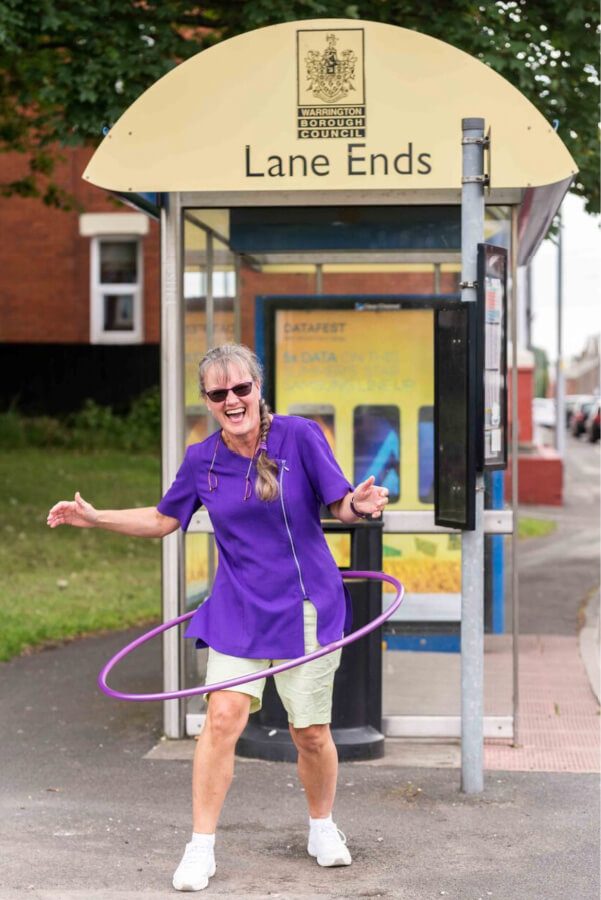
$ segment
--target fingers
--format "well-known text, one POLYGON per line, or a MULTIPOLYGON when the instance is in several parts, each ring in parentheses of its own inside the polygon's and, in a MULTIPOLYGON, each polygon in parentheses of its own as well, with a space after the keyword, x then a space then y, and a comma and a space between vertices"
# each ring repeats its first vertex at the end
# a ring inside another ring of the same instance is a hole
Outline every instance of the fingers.
POLYGON ((67 521, 67 515, 70 509, 74 504, 70 501, 60 501, 52 507, 47 516, 47 522, 48 526, 53 528, 61 524, 65 524, 67 521))
POLYGON ((355 488, 354 494, 362 497, 363 498, 370 498, 377 501, 384 500, 388 501, 389 489, 385 487, 375 485, 375 477, 371 474, 366 480, 355 488))
POLYGON ((389 492, 387 488, 381 488, 377 488, 376 506, 376 510, 373 515, 378 517, 389 501, 389 492))
POLYGON ((73 524, 75 514, 83 515, 86 509, 89 508, 89 504, 82 498, 79 492, 76 492, 74 501, 60 501, 53 506, 50 510, 47 517, 47 524, 51 529, 63 524, 73 524))
POLYGON ((355 489, 354 494, 358 495, 363 497, 368 496, 370 489, 375 481, 375 477, 371 474, 366 480, 358 485, 355 489))
POLYGON ((365 481, 356 487, 354 493, 355 503, 360 502, 359 511, 370 515, 374 518, 379 518, 389 501, 389 490, 385 487, 375 485, 375 477, 371 474, 365 481))
POLYGON ((49 518, 51 516, 59 515, 65 511, 72 503, 72 501, 58 501, 50 510, 48 514, 49 518))

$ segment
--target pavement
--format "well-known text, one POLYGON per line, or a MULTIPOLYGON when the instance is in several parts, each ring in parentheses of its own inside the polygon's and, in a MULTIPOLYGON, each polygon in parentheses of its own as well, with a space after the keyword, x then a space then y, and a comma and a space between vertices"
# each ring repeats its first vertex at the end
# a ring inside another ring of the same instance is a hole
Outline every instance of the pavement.
MULTIPOLYGON (((599 705, 594 689, 594 663, 599 657, 598 545, 590 537, 599 527, 598 448, 582 445, 569 451, 564 508, 525 509, 523 513, 553 518, 559 525, 554 535, 519 545, 521 636, 520 640, 521 746, 493 739, 486 741, 484 789, 480 794, 461 793, 457 742, 388 738, 384 760, 341 764, 335 818, 347 836, 354 862, 350 868, 322 869, 306 854, 306 808, 295 765, 240 759, 217 835, 217 872, 205 894, 240 900, 326 900, 375 897, 421 900, 444 897, 454 900, 596 900, 599 896, 599 705), (583 734, 594 736, 592 755, 581 755, 583 734), (596 487, 587 473, 596 468, 596 487)), ((39 900, 155 900, 177 896, 170 881, 190 831, 189 802, 191 741, 162 741, 162 711, 159 704, 114 702, 96 688, 96 675, 106 660, 141 630, 85 639, 26 655, 0 666, 2 739, 0 746, 0 900, 27 897, 39 900)), ((155 646, 144 646, 121 664, 119 677, 133 693, 160 690, 155 646)))

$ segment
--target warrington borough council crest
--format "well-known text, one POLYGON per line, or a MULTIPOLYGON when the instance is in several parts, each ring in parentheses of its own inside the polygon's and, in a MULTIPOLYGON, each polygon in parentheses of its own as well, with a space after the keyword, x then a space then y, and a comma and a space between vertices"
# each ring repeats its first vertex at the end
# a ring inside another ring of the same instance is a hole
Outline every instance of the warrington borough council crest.
POLYGON ((339 30, 298 30, 297 35, 298 110, 298 138, 338 138, 365 137, 364 29, 343 29, 339 30))

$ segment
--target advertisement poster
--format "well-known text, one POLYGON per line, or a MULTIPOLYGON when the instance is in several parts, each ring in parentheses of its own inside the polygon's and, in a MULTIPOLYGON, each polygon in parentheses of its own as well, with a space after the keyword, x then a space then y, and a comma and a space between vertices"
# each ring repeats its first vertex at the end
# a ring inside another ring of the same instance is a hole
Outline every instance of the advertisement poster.
POLYGON ((485 470, 501 470, 507 468, 507 336, 506 332, 507 280, 507 252, 505 248, 486 243, 478 245, 478 306, 481 313, 480 356, 478 364, 483 370, 483 448, 479 450, 482 457, 480 461, 485 470))
MULTIPOLYGON (((198 368, 200 362, 207 350, 205 309, 186 308, 184 324, 185 356, 185 429, 185 446, 199 442, 207 438, 209 424, 199 387, 198 368)), ((214 564, 211 554, 216 554, 214 539, 205 534, 187 534, 186 539, 186 592, 188 608, 194 607, 205 597, 214 571, 214 564)), ((214 331, 214 345, 234 342, 234 311, 222 310, 215 314, 214 331)))
POLYGON ((506 467, 507 459, 506 439, 507 421, 506 370, 506 280, 507 253, 505 249, 487 245, 479 245, 480 269, 479 281, 483 281, 484 333, 484 464, 487 469, 501 469, 506 467))
MULTIPOLYGON (((187 308, 185 314, 184 326, 185 356, 185 407, 198 407, 203 402, 200 396, 198 376, 198 367, 201 360, 207 351, 206 326, 206 316, 204 308, 198 309, 191 309, 187 308)), ((215 313, 213 346, 225 343, 232 343, 234 339, 234 311, 220 311, 215 313)))
MULTIPOLYGON (((356 303, 355 308, 277 309, 275 315, 275 410, 279 413, 310 417, 319 423, 348 479, 355 485, 373 473, 378 483, 388 487, 390 495, 389 510, 433 509, 434 446, 433 429, 433 309, 370 309, 368 304, 356 303)), ((457 621, 460 616, 460 539, 458 535, 397 535, 384 533, 384 570, 403 582, 408 594, 396 618, 411 621, 457 621)), ((336 545, 338 536, 328 536, 339 565, 348 564, 341 546, 339 554, 336 545)))

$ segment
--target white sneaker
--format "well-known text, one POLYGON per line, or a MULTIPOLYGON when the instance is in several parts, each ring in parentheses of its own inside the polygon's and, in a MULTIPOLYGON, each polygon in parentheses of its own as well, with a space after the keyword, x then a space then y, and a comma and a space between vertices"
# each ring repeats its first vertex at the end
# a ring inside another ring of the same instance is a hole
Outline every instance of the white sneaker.
POLYGON ((323 824, 313 825, 310 830, 308 845, 308 853, 317 859, 318 865, 326 867, 350 865, 352 861, 350 853, 346 845, 346 837, 333 822, 324 820, 323 824))
POLYGON ((190 842, 186 844, 185 852, 174 874, 172 884, 175 889, 181 891, 198 891, 208 887, 209 879, 215 874, 216 868, 213 848, 199 844, 190 842))

